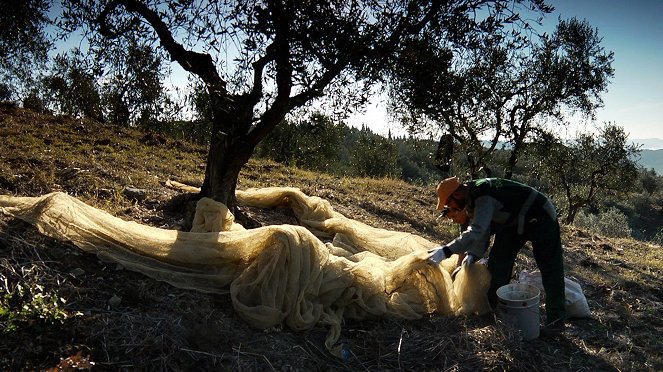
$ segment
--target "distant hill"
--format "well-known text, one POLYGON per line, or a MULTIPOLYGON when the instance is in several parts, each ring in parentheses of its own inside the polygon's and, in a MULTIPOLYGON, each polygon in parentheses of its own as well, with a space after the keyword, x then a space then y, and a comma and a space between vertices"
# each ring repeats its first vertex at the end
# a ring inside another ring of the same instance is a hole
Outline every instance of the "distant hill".
POLYGON ((641 152, 641 157, 638 163, 646 169, 654 169, 658 175, 663 175, 663 139, 657 138, 647 138, 645 139, 633 139, 631 142, 640 146, 641 152))
POLYGON ((641 145, 641 149, 656 150, 658 150, 663 149, 663 139, 655 138, 648 138, 646 139, 633 139, 632 142, 636 144, 641 145))
POLYGON ((663 175, 663 149, 653 150, 645 149, 641 151, 641 157, 639 162, 644 168, 649 169, 653 168, 658 175, 663 175))

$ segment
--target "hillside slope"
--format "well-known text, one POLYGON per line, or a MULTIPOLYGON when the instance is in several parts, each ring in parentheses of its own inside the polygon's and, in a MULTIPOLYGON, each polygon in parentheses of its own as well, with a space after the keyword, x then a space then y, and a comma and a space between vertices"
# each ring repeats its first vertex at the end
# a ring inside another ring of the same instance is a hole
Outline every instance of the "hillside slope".
POLYGON ((645 150, 641 150, 641 156, 639 164, 646 169, 654 169, 658 175, 663 175, 663 149, 653 150, 643 149, 645 150))
MULTIPOLYGON (((43 237, 31 225, 0 215, 0 370, 39 370, 48 368, 110 370, 126 369, 137 370, 469 370, 487 369, 514 370, 663 370, 663 263, 661 247, 630 240, 609 239, 566 227, 563 236, 567 274, 582 284, 594 318, 570 320, 568 331, 560 337, 523 342, 490 314, 482 317, 447 318, 434 316, 414 321, 383 319, 345 323, 341 337, 350 352, 347 360, 336 359, 324 349, 325 328, 294 332, 284 327, 265 331, 252 329, 233 311, 229 295, 213 295, 178 289, 85 254, 69 243, 43 237)), ((157 135, 67 118, 43 115, 4 106, 0 108, 0 194, 39 195, 57 190, 64 191, 124 219, 166 228, 187 229, 188 197, 164 186, 166 179, 173 179, 196 185, 203 180, 205 149, 157 135), (124 191, 127 186, 146 191, 146 196, 138 201, 127 196, 124 191)), ((294 186, 309 194, 327 199, 338 212, 376 227, 411 232, 442 243, 452 238, 454 227, 436 219, 433 188, 416 186, 393 180, 341 178, 289 168, 271 162, 253 161, 242 172, 238 187, 294 186)), ((243 212, 257 224, 297 223, 290 210, 243 208, 243 212)), ((524 249, 514 271, 535 268, 530 250, 524 249)))

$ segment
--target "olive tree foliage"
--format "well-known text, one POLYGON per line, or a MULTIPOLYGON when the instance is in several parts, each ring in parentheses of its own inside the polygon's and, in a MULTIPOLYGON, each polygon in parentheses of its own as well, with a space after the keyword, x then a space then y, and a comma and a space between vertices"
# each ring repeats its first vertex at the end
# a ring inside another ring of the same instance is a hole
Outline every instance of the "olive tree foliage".
POLYGON ((96 60, 104 62, 102 66, 97 66, 97 70, 106 69, 105 73, 108 77, 102 86, 102 92, 106 114, 109 122, 123 126, 138 125, 149 128, 155 125, 156 121, 163 119, 161 112, 166 110, 170 102, 162 82, 166 74, 161 56, 155 52, 151 45, 132 39, 127 43, 126 48, 108 48, 103 51, 103 57, 96 60))
POLYGON ((335 174, 338 170, 340 159, 340 147, 344 129, 339 125, 334 123, 331 117, 327 116, 320 112, 314 112, 307 118, 302 118, 295 120, 287 120, 275 128, 260 144, 256 150, 256 155, 268 158, 288 165, 335 174))
POLYGON ((52 48, 52 43, 47 35, 46 28, 51 22, 47 15, 48 10, 51 4, 51 0, 28 0, 16 1, 2 1, 2 11, 0 11, 0 84, 2 85, 3 99, 17 99, 20 95, 18 91, 26 88, 35 77, 34 71, 44 66, 48 59, 48 51, 52 48))
POLYGON ((103 122, 101 98, 98 85, 96 79, 80 50, 76 49, 67 54, 60 54, 54 57, 51 66, 51 72, 41 79, 42 90, 40 96, 46 107, 52 112, 74 116, 86 116, 103 122))
POLYGON ((375 178, 400 176, 398 166, 398 147, 394 142, 386 138, 374 134, 367 130, 362 130, 357 140, 350 150, 350 166, 354 175, 365 177, 371 177, 375 178))
POLYGON ((458 38, 475 28, 474 12, 489 5, 500 4, 500 9, 508 9, 506 5, 527 0, 460 0, 440 1, 391 0, 362 2, 341 0, 186 1, 130 0, 70 0, 64 1, 65 17, 63 27, 72 29, 82 27, 94 48, 110 42, 123 43, 128 37, 151 42, 171 60, 204 84, 211 103, 212 123, 205 175, 201 194, 233 206, 235 189, 240 170, 249 159, 257 145, 282 121, 287 113, 326 95, 347 98, 342 104, 346 107, 353 107, 365 101, 370 83, 376 80, 388 57, 399 49, 406 38, 428 29, 458 38), (340 89, 346 94, 335 94, 340 89))
POLYGON ((564 224, 571 224, 582 209, 610 195, 622 195, 637 186, 635 182, 638 178, 637 158, 640 150, 637 145, 630 144, 623 128, 613 123, 606 123, 599 131, 598 135, 589 133, 582 133, 566 143, 550 135, 536 145, 534 153, 539 161, 531 171, 551 185, 558 207, 562 206, 564 224))
MULTIPOLYGON (((470 175, 476 178, 481 168, 485 168, 500 143, 508 143, 504 148, 511 151, 505 165, 504 177, 509 178, 526 143, 551 130, 556 126, 565 126, 565 114, 577 112, 592 117, 596 108, 602 105, 600 94, 606 90, 609 78, 613 76, 613 53, 604 51, 598 32, 583 20, 561 20, 552 34, 539 34, 528 24, 519 29, 505 28, 489 34, 482 34, 471 43, 451 43, 430 38, 418 38, 409 44, 392 76, 391 100, 406 104, 400 114, 405 118, 411 130, 438 129, 453 136, 458 151, 466 155, 470 175)), ((513 15, 510 21, 515 22, 521 19, 513 15)), ((543 7, 542 13, 551 10, 543 7)), ((537 18, 540 25, 544 18, 537 18)))
POLYGON ((29 94, 24 101, 24 106, 39 110, 39 104, 52 113, 76 116, 84 116, 99 121, 123 126, 138 125, 148 129, 154 129, 170 112, 171 101, 162 83, 165 74, 160 57, 147 45, 142 45, 134 42, 128 44, 122 52, 109 47, 91 57, 78 48, 63 52, 54 57, 39 82, 32 87, 29 94))
POLYGON ((653 194, 658 192, 663 191, 663 177, 658 175, 654 169, 642 169, 640 173, 639 180, 640 187, 644 193, 649 194, 653 194))

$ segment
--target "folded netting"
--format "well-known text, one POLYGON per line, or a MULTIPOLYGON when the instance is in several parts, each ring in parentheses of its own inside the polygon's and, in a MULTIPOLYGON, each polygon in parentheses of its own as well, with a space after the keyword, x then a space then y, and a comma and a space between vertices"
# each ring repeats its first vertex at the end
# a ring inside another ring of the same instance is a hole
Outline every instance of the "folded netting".
POLYGON ((262 208, 280 206, 286 206, 291 208, 301 224, 314 232, 322 231, 334 235, 333 245, 342 248, 351 253, 357 253, 367 251, 389 259, 395 259, 411 253, 423 251, 438 245, 414 234, 375 228, 355 220, 347 218, 341 214, 334 211, 329 202, 321 198, 308 196, 296 188, 286 187, 269 187, 261 189, 250 189, 243 191, 237 191, 237 200, 241 204, 262 208))
POLYGON ((334 346, 340 335, 342 320, 384 317, 403 319, 415 319, 434 313, 445 315, 482 313, 490 310, 485 299, 489 277, 484 265, 476 265, 466 273, 462 269, 453 282, 450 273, 454 269, 456 257, 445 260, 441 266, 431 266, 426 262, 427 249, 437 245, 413 234, 377 229, 345 217, 334 211, 328 202, 320 198, 308 196, 294 188, 268 188, 237 192, 239 203, 262 207, 289 206, 304 226, 276 225, 247 230, 234 222, 234 217, 223 204, 204 198, 199 201, 191 232, 161 229, 123 220, 88 205, 63 193, 54 193, 39 197, 22 197, 0 196, 0 211, 34 224, 43 234, 72 243, 83 250, 96 253, 104 259, 120 263, 125 267, 181 288, 218 293, 230 293, 234 308, 242 318, 255 327, 264 329, 284 324, 294 330, 306 330, 319 324, 331 327, 325 344, 331 352, 339 352, 334 346), (311 230, 324 232, 335 237, 332 243, 323 243, 311 230))

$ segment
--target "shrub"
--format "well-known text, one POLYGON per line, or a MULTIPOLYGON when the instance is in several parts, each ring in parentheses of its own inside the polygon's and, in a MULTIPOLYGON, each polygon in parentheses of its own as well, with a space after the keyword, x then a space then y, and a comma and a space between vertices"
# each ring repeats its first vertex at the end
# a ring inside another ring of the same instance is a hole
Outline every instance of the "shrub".
POLYGON ((632 234, 632 230, 628 224, 628 219, 625 214, 615 207, 612 207, 607 210, 598 214, 590 214, 583 211, 579 212, 574 221, 574 225, 581 228, 594 232, 598 234, 610 237, 630 237, 632 234))

